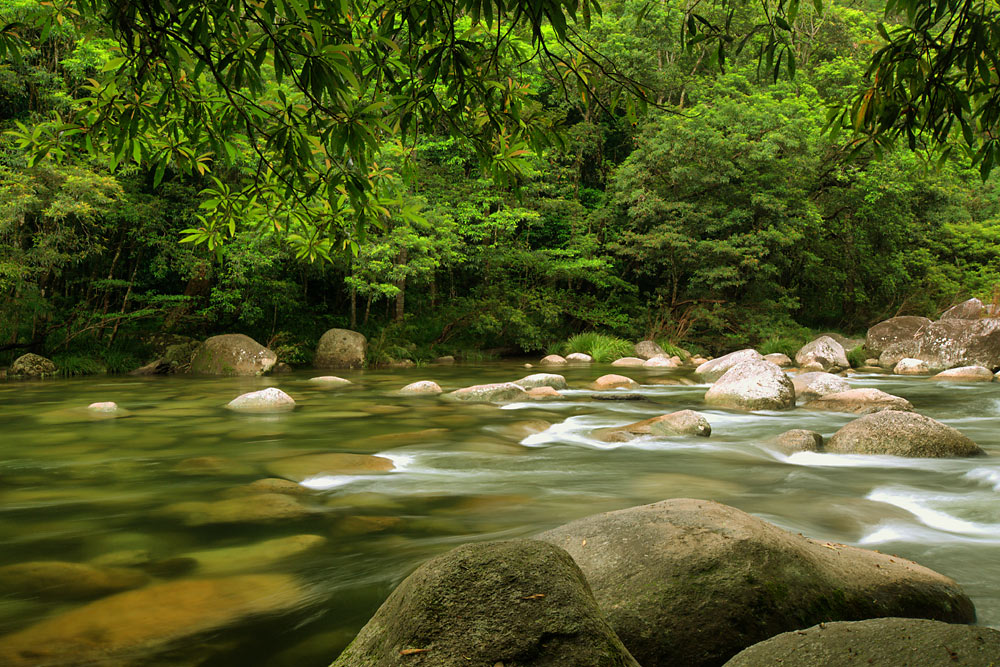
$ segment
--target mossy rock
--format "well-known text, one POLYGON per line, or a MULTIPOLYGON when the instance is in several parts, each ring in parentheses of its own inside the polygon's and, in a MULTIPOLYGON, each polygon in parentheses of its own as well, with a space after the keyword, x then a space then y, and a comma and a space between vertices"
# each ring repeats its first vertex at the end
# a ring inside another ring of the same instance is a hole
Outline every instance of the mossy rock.
POLYGON ((398 665, 422 667, 452 667, 456 665, 578 667, 639 667, 602 617, 583 575, 565 550, 531 539, 464 545, 425 563, 402 582, 331 667, 392 667, 398 665))
POLYGON ((911 561, 854 547, 809 539, 786 531, 732 507, 705 500, 675 499, 584 518, 537 536, 567 550, 582 569, 607 620, 629 650, 644 667, 720 665, 741 650, 778 633, 808 627, 820 622, 891 616, 919 617, 958 623, 973 622, 976 613, 970 599, 953 580, 911 561))

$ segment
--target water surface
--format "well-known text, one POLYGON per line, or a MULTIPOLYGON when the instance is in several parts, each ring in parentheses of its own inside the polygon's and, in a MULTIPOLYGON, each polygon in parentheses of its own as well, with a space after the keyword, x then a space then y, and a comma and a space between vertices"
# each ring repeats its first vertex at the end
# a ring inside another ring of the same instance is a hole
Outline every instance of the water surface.
MULTIPOLYGON (((572 385, 560 400, 502 406, 456 404, 438 398, 398 396, 397 389, 417 379, 436 379, 447 391, 470 384, 515 379, 530 372, 514 362, 341 373, 356 384, 331 391, 309 382, 309 371, 268 378, 105 378, 0 383, 0 566, 29 561, 85 562, 135 552, 148 553, 152 584, 208 575, 185 565, 190 554, 305 534, 325 537, 325 543, 293 558, 215 564, 211 574, 290 573, 310 591, 296 610, 212 638, 210 665, 327 666, 402 578, 424 559, 468 541, 524 537, 586 515, 674 497, 695 497, 721 501, 810 537, 862 546, 906 557, 955 578, 975 601, 981 625, 1000 625, 1000 383, 959 385, 880 375, 852 375, 852 387, 874 387, 910 399, 917 411, 956 427, 981 445, 991 456, 971 459, 933 460, 780 452, 771 439, 789 428, 813 429, 829 436, 853 416, 809 411, 741 413, 707 408, 701 400, 707 386, 660 384, 672 374, 629 368, 647 401, 594 401, 585 385, 611 368, 600 366, 559 369, 572 385), (385 474, 319 475, 303 479, 310 515, 276 522, 195 525, 167 509, 173 504, 239 497, 250 482, 274 476, 274 464, 290 457, 325 452, 374 454, 391 459, 396 468, 385 474), (710 439, 649 437, 612 445, 591 438, 592 431, 686 408, 705 412, 714 430, 710 439), (298 402, 295 412, 264 416, 235 414, 222 407, 237 394, 276 385, 298 402), (129 412, 127 418, 93 419, 84 407, 94 401, 114 401, 129 412)), ((0 634, 14 633, 85 603, 0 595, 0 634)))

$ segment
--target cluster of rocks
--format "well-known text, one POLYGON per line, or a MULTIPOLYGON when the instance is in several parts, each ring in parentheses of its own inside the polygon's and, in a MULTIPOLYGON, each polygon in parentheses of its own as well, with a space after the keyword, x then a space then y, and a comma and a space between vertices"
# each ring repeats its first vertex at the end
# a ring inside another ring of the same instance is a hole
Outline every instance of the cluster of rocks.
POLYGON ((975 607, 960 587, 948 577, 899 557, 795 535, 736 509, 709 500, 677 499, 587 517, 527 539, 464 545, 423 564, 397 587, 331 667, 415 664, 427 666, 481 665, 681 666, 791 664, 846 664, 834 661, 818 662, 808 656, 849 656, 853 664, 895 665, 894 659, 925 649, 940 657, 933 640, 947 638, 947 652, 962 664, 989 666, 1000 646, 1000 631, 967 626, 975 620, 975 607), (924 632, 930 637, 914 644, 911 636, 924 632), (850 634, 849 649, 841 640, 850 634))

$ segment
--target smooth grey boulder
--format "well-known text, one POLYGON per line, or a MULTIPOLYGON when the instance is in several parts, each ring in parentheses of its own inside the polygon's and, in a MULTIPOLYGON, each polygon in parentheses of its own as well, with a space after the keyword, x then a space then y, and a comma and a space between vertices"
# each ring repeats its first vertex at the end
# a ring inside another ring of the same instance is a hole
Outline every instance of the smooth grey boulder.
POLYGON ((793 375, 791 379, 798 399, 807 400, 850 390, 850 385, 843 377, 825 372, 809 372, 793 375))
POLYGON ((930 319, 924 317, 910 316, 900 316, 891 318, 873 326, 867 331, 865 346, 872 354, 878 356, 892 345, 899 343, 905 343, 913 341, 920 330, 931 323, 930 319))
POLYGON ((927 362, 919 359, 909 358, 903 358, 897 362, 893 368, 893 373, 900 375, 919 375, 932 373, 934 371, 927 362))
POLYGON ((859 414, 868 414, 885 410, 912 411, 913 407, 907 400, 874 388, 860 388, 821 396, 806 403, 803 407, 807 409, 821 410, 859 414))
POLYGON ((971 298, 949 308, 940 315, 940 320, 954 319, 969 320, 978 319, 986 315, 986 309, 982 301, 977 298, 971 298))
POLYGON ((748 410, 784 409, 794 407, 795 401, 795 390, 792 382, 777 365, 760 359, 743 362, 732 367, 711 386, 704 396, 707 404, 721 407, 748 410))
POLYGON ((52 361, 42 356, 32 353, 27 353, 17 358, 12 364, 10 368, 10 375, 14 377, 25 378, 39 378, 53 375, 57 373, 58 369, 52 361))
POLYGON ((565 358, 560 355, 551 354, 542 358, 539 363, 546 365, 562 365, 567 363, 567 358, 565 358))
POLYGON ((647 435, 674 436, 679 435, 689 435, 707 437, 711 435, 711 427, 704 415, 692 410, 682 410, 622 426, 603 429, 596 431, 594 436, 607 442, 624 442, 638 436, 647 435))
POLYGON ((960 457, 982 455, 983 451, 977 444, 957 430, 933 419, 916 413, 891 410, 884 410, 860 417, 839 429, 827 442, 825 448, 827 452, 841 453, 931 458, 960 457))
POLYGON ((261 345, 248 336, 241 334, 226 334, 208 338, 200 344, 191 359, 190 366, 190 373, 203 375, 248 376, 261 375, 269 371, 277 361, 277 356, 273 351, 261 345))
POLYGON ((668 356, 664 350, 653 340, 645 340, 639 342, 634 345, 635 356, 645 360, 660 356, 668 356))
POLYGON ((847 352, 859 346, 864 346, 866 342, 865 338, 853 338, 834 332, 821 333, 821 336, 827 336, 831 338, 841 345, 847 352))
POLYGON ((591 387, 597 391, 622 388, 635 389, 640 386, 638 382, 628 377, 616 374, 607 374, 598 378, 592 383, 591 387))
POLYGON ((833 369, 845 369, 850 367, 844 347, 830 336, 822 336, 804 345, 796 354, 795 361, 800 367, 815 363, 819 364, 825 372, 833 369))
POLYGON ((565 389, 568 387, 565 377, 561 375, 548 373, 537 373, 525 377, 513 383, 527 390, 540 387, 546 386, 556 390, 565 389))
POLYGON ((273 413, 290 411, 295 408, 295 402, 293 398, 283 391, 274 387, 269 387, 263 390, 247 393, 239 396, 228 403, 226 407, 231 410, 250 413, 273 413))
POLYGON ((350 330, 333 328, 325 332, 320 338, 314 358, 314 367, 322 369, 361 368, 364 364, 367 347, 367 340, 364 335, 350 330))
POLYGON ((976 614, 971 600, 953 580, 908 560, 841 544, 814 540, 787 531, 734 508, 704 500, 676 499, 586 517, 537 536, 567 550, 583 571, 606 618, 631 653, 645 667, 695 667, 720 664, 744 648, 782 632, 808 627, 818 622, 888 616, 921 617, 959 623, 973 622, 976 614))
POLYGON ((780 665, 784 667, 841 667, 855 665, 870 667, 996 667, 1000 662, 1000 631, 989 628, 912 618, 879 618, 871 620, 824 623, 802 630, 780 634, 746 649, 725 663, 725 667, 760 667, 766 665, 780 665))
POLYGON ((943 371, 933 376, 932 380, 963 382, 989 382, 993 381, 994 377, 993 373, 987 368, 980 366, 964 366, 943 371))
POLYGON ((565 357, 567 362, 584 363, 592 363, 593 359, 590 355, 582 353, 571 353, 565 357))
POLYGON ((645 365, 645 360, 637 357, 624 357, 616 360, 610 364, 614 367, 641 367, 645 365))
POLYGON ((763 359, 762 355, 754 349, 744 349, 704 362, 697 367, 694 372, 697 378, 702 382, 710 383, 714 382, 724 375, 729 369, 738 364, 746 361, 763 359))
POLYGON ((512 382, 505 383, 494 383, 464 387, 446 395, 452 399, 467 402, 503 403, 528 399, 526 389, 512 382))
POLYGON ((771 353, 763 356, 764 360, 769 361, 783 368, 791 367, 793 365, 793 361, 786 355, 782 353, 771 353))
POLYGON ((434 395, 443 393, 442 388, 434 381, 425 380, 411 383, 400 389, 399 393, 406 395, 434 395))
POLYGON ((929 366, 935 369, 944 369, 962 366, 977 365, 992 369, 1000 368, 1000 319, 994 318, 971 320, 949 319, 931 323, 922 329, 918 338, 915 352, 909 356, 928 362, 929 366))
POLYGON ((418 665, 426 667, 484 666, 639 667, 602 616, 582 572, 565 551, 548 543, 532 540, 515 540, 464 545, 424 563, 398 586, 331 667, 388 667, 418 665))

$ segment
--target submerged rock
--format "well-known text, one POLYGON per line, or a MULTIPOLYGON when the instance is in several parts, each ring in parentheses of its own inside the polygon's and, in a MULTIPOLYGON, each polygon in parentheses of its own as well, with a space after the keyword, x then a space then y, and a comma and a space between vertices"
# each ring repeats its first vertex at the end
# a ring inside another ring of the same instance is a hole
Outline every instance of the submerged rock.
POLYGON ((736 351, 709 361, 704 362, 697 367, 694 372, 701 382, 710 383, 714 382, 720 378, 730 369, 734 366, 743 362, 759 360, 764 359, 756 350, 750 349, 743 349, 745 350, 736 351))
POLYGON ((103 402, 95 402, 88 405, 88 410, 95 413, 108 414, 112 414, 119 411, 119 406, 114 402, 107 401, 103 402))
POLYGON ((632 379, 621 375, 613 374, 607 374, 596 379, 591 386, 595 391, 623 388, 630 389, 635 389, 639 387, 639 383, 632 379))
POLYGON ((195 575, 200 576, 212 576, 229 575, 255 571, 265 571, 279 563, 301 555, 324 545, 328 539, 318 535, 305 534, 267 540, 247 545, 227 547, 191 552, 181 555, 196 562, 195 575))
POLYGON ((751 410, 784 409, 795 406, 795 390, 792 382, 778 366, 762 359, 757 359, 740 363, 732 367, 709 388, 705 395, 706 404, 736 409, 751 410))
POLYGON ((229 402, 226 407, 231 410, 250 413, 268 413, 285 412, 295 409, 295 400, 283 391, 274 387, 269 387, 263 390, 243 394, 229 402))
POLYGON ((319 340, 313 362, 315 367, 323 369, 350 368, 359 368, 364 365, 367 343, 365 336, 355 331, 334 328, 325 332, 319 340))
POLYGON ((513 383, 527 390, 542 387, 549 387, 556 390, 569 388, 564 376, 556 374, 544 373, 539 373, 527 376, 513 383))
POLYGON ((791 377, 797 399, 807 400, 823 396, 847 391, 851 388, 848 382, 842 377, 825 372, 806 372, 791 377))
POLYGON ((344 475, 373 474, 391 471, 395 467, 391 459, 378 456, 343 453, 321 453, 285 458, 270 462, 266 467, 271 474, 299 482, 309 478, 321 475, 344 475))
POLYGON ((742 649, 781 632, 807 627, 822 621, 890 616, 912 616, 961 623, 975 620, 974 606, 955 581, 908 560, 850 546, 814 540, 794 534, 736 509, 710 501, 675 499, 587 517, 537 536, 567 550, 583 571, 607 620, 629 650, 644 667, 718 665, 742 649))
POLYGON ((860 388, 822 396, 805 404, 805 409, 811 409, 860 414, 868 414, 885 410, 912 411, 912 404, 905 399, 874 388, 860 388))
POLYGON ((595 432, 595 437, 608 442, 623 442, 642 435, 659 435, 664 436, 689 435, 707 437, 711 435, 711 426, 703 414, 690 410, 683 410, 662 415, 623 426, 603 429, 595 432))
POLYGON ((55 375, 58 371, 56 365, 49 359, 33 353, 27 353, 17 358, 12 364, 10 368, 10 374, 13 377, 24 378, 37 378, 55 375))
POLYGON ((424 563, 395 589, 378 611, 331 667, 418 665, 425 667, 453 667, 457 665, 544 665, 572 667, 639 667, 602 617, 580 569, 562 549, 530 539, 465 545, 424 563))
POLYGON ((933 376, 933 380, 964 382, 989 382, 993 381, 994 377, 993 373, 987 368, 980 366, 964 366, 943 371, 933 376))
POLYGON ((837 431, 825 446, 828 452, 932 458, 974 456, 984 454, 983 450, 973 441, 955 429, 933 419, 916 413, 891 410, 884 410, 855 419, 837 431))
POLYGON ((249 376, 262 375, 271 369, 277 361, 276 353, 258 343, 248 336, 241 334, 226 334, 208 338, 198 346, 190 362, 190 372, 194 374, 233 376, 249 376))
POLYGON ((966 667, 996 667, 1000 654, 1000 631, 989 628, 912 618, 879 618, 861 621, 822 623, 806 629, 783 633, 745 649, 726 663, 724 667, 759 667, 765 665, 781 665, 785 667, 841 667, 845 665, 864 665, 874 667, 940 667, 951 665, 966 667))
POLYGON ((311 514, 315 511, 288 495, 276 493, 264 493, 208 502, 196 501, 174 503, 163 508, 162 513, 167 516, 179 519, 187 526, 252 523, 272 523, 301 518, 311 514))
POLYGON ((797 364, 804 367, 809 364, 816 363, 820 365, 823 371, 828 371, 832 369, 845 369, 850 367, 844 347, 830 336, 821 336, 802 347, 796 354, 795 359, 797 364))
POLYGON ((33 561, 0 567, 0 592, 11 594, 57 600, 75 600, 99 597, 139 587, 147 583, 148 577, 143 573, 134 569, 57 561, 33 561))
POLYGON ((432 395, 444 393, 442 389, 436 382, 425 380, 411 383, 400 389, 400 394, 415 395, 432 395))
POLYGON ((185 646, 193 653, 189 661, 175 658, 168 664, 199 664, 207 658, 212 644, 197 641, 202 636, 266 616, 290 612, 303 606, 309 599, 305 588, 288 575, 269 574, 265 575, 247 575, 217 579, 180 580, 117 594, 48 618, 23 630, 0 638, 0 663, 7 667, 36 667, 40 665, 114 665, 118 667, 139 667, 154 664, 155 654, 185 646))
POLYGON ((505 403, 519 400, 523 400, 527 397, 527 393, 523 387, 512 382, 506 382, 469 386, 451 392, 447 396, 455 400, 466 402, 505 403))

